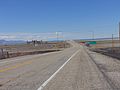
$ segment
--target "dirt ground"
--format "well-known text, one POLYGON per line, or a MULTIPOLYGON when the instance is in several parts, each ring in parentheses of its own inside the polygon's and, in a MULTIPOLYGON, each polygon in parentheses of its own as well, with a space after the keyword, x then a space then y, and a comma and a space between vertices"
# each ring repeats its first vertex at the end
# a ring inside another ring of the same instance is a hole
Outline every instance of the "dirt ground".
POLYGON ((120 47, 109 47, 105 48, 95 48, 89 49, 95 52, 103 54, 114 58, 120 59, 120 47))
POLYGON ((70 45, 66 42, 46 42, 48 43, 37 44, 33 45, 35 44, 24 44, 10 45, 0 45, 0 59, 2 59, 12 57, 21 56, 25 55, 38 54, 42 53, 51 52, 58 50, 62 50, 62 49, 70 47, 70 45))
POLYGON ((98 43, 95 45, 90 45, 90 47, 87 47, 92 51, 106 55, 112 57, 119 59, 120 59, 120 44, 118 40, 113 40, 115 41, 109 40, 108 41, 107 40, 103 41, 95 41, 98 43))

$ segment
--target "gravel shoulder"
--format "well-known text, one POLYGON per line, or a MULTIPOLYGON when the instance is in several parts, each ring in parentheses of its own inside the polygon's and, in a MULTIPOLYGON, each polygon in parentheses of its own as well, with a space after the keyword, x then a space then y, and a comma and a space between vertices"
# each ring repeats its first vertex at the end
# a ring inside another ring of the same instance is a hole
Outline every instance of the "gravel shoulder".
POLYGON ((114 90, 120 90, 120 60, 107 56, 99 53, 89 51, 90 56, 91 55, 99 69, 104 75, 109 83, 113 89, 114 90))

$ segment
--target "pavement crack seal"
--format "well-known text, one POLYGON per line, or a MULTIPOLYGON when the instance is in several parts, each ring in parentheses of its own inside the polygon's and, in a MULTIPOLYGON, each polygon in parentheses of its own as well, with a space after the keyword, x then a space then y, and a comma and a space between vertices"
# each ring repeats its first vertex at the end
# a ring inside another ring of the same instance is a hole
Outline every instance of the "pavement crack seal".
POLYGON ((80 50, 78 50, 65 62, 56 72, 43 83, 37 90, 41 90, 51 81, 62 68, 75 56, 80 50))
POLYGON ((0 84, 0 88, 1 87, 4 85, 0 84))
POLYGON ((1 87, 6 84, 12 81, 14 81, 21 77, 22 76, 28 76, 29 75, 30 77, 30 73, 32 75, 35 73, 31 72, 33 73, 30 72, 26 72, 28 73, 24 73, 16 77, 12 78, 8 79, 10 80, 4 81, 4 84, 3 81, 0 85, 0 87, 1 87))
POLYGON ((28 61, 26 62, 20 63, 10 67, 6 68, 0 69, 0 73, 4 72, 18 68, 23 66, 28 65, 32 63, 32 61, 28 61))
MULTIPOLYGON (((20 63, 14 66, 8 68, 0 69, 0 73, 4 72, 18 68, 23 66, 28 65, 32 63, 32 61, 27 62, 29 61, 21 63, 20 63)), ((20 77, 21 75, 18 76, 13 78, 12 78, 6 81, 3 82, 5 83, 1 83, 0 86, 1 87, 7 83, 12 82, 10 81, 14 81, 20 77)), ((26 74, 21 74, 24 75, 26 74)), ((27 72, 27 74, 28 74, 28 73, 27 72)))

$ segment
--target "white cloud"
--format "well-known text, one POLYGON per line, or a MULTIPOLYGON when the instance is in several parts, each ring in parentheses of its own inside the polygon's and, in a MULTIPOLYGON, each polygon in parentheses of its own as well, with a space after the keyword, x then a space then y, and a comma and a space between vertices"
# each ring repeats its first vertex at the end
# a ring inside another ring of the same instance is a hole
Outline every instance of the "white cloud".
MULTIPOLYGON (((51 39, 55 40, 57 38, 56 33, 0 33, 0 39, 9 40, 47 40, 51 39)), ((60 36, 59 37, 60 39, 60 36)))
MULTIPOLYGON (((56 32, 52 32, 54 33, 0 33, 0 39, 11 40, 26 40, 24 41, 29 40, 57 40, 57 36, 56 32)), ((91 33, 86 33, 88 34, 84 33, 76 32, 77 33, 73 32, 67 32, 61 33, 63 32, 58 32, 58 36, 59 40, 75 39, 86 38, 92 38, 92 37, 91 33)))
POLYGON ((17 36, 5 35, 0 35, 0 39, 15 39, 16 37, 17 36))

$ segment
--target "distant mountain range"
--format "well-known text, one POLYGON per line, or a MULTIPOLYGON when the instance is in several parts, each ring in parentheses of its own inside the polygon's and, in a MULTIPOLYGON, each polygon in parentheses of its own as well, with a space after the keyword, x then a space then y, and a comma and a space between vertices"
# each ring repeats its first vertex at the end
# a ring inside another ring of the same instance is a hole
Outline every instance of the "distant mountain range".
MULTIPOLYGON (((0 40, 0 45, 11 45, 18 44, 22 44, 26 43, 26 41, 18 40, 0 40)), ((93 40, 111 40, 113 38, 96 38, 93 40)), ((94 39, 75 39, 78 40, 88 40, 86 41, 90 40, 90 41, 94 39)), ((119 37, 114 37, 114 40, 117 40, 118 38, 119 37)), ((56 42, 57 40, 53 40, 52 42, 56 42)), ((58 40, 58 41, 62 41, 63 40, 58 40)))
POLYGON ((11 40, 0 40, 0 45, 9 45, 20 44, 25 43, 25 41, 17 40, 19 41, 15 40, 17 41, 11 40))

